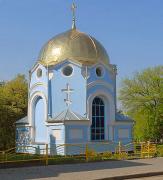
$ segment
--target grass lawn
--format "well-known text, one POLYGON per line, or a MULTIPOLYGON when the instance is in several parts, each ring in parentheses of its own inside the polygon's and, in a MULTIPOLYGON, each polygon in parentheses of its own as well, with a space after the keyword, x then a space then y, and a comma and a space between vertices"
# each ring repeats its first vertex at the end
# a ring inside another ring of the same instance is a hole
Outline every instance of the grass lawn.
POLYGON ((157 145, 157 156, 162 157, 163 157, 163 144, 159 145, 157 145))

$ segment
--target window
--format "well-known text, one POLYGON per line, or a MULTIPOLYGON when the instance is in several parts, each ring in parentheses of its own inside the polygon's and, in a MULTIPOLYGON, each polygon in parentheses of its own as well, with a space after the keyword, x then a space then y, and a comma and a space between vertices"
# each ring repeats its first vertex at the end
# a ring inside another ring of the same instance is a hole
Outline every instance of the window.
POLYGON ((39 68, 37 71, 37 76, 39 79, 42 75, 42 70, 39 68))
POLYGON ((104 138, 104 123, 105 115, 104 110, 105 108, 104 103, 102 99, 98 97, 95 97, 92 104, 92 117, 91 134, 91 140, 104 140, 105 136, 104 138))
POLYGON ((102 77, 103 75, 103 71, 102 67, 97 67, 96 70, 96 74, 98 77, 102 77))
POLYGON ((62 73, 66 76, 70 76, 72 74, 73 70, 73 68, 72 67, 68 65, 69 66, 64 67, 62 71, 62 73))

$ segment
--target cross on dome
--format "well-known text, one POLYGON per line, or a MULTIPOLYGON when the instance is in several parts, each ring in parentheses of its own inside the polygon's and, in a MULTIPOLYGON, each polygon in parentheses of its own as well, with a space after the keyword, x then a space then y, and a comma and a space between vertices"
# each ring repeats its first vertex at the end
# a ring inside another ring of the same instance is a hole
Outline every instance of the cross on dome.
POLYGON ((69 108, 69 107, 72 102, 70 99, 70 92, 71 94, 74 90, 75 89, 70 89, 70 86, 68 82, 66 85, 66 89, 62 89, 61 91, 66 93, 66 99, 64 99, 65 102, 68 108, 69 108))
POLYGON ((72 29, 76 29, 75 18, 75 11, 77 7, 73 1, 71 8, 73 17, 72 22, 72 29))

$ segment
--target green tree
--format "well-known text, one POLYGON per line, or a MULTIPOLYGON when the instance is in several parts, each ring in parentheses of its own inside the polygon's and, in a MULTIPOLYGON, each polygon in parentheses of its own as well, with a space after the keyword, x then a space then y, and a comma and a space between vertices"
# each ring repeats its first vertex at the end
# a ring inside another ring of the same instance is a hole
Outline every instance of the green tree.
POLYGON ((27 112, 28 89, 27 82, 24 75, 16 75, 18 76, 14 79, 8 82, 4 83, 0 87, 0 149, 6 149, 14 146, 15 144, 15 122, 19 119, 25 116, 26 116, 27 112))
POLYGON ((134 134, 136 139, 153 140, 158 140, 163 137, 163 131, 162 133, 163 127, 163 66, 159 66, 152 68, 148 68, 141 72, 137 72, 132 78, 127 78, 122 81, 122 85, 120 90, 119 93, 119 99, 121 100, 123 108, 127 113, 129 115, 136 121, 135 125, 134 134))

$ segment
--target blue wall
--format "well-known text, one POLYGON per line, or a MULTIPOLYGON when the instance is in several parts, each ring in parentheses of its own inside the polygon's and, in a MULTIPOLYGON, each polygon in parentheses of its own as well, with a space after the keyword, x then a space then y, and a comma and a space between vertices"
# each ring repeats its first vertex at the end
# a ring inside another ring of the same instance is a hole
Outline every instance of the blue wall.
POLYGON ((114 129, 114 141, 116 142, 120 141, 125 144, 126 143, 128 143, 132 141, 132 136, 133 138, 132 133, 132 129, 133 125, 117 125, 119 126, 115 126, 114 129), (118 135, 118 130, 120 129, 125 129, 129 131, 129 137, 127 138, 119 138, 118 135))
POLYGON ((79 113, 80 115, 84 115, 86 111, 86 82, 81 73, 81 67, 77 65, 73 64, 71 64, 73 67, 73 72, 72 76, 68 77, 64 76, 62 73, 62 67, 67 66, 65 65, 70 64, 69 62, 65 62, 61 64, 56 66, 55 65, 53 72, 54 72, 54 76, 52 80, 51 81, 51 86, 52 106, 52 115, 53 117, 67 108, 65 103, 64 100, 66 97, 66 93, 62 92, 61 93, 61 89, 65 89, 66 88, 66 84, 69 83, 71 89, 74 89, 74 93, 73 91, 70 96, 72 101, 72 103, 71 107, 72 111, 79 113))
POLYGON ((88 135, 89 137, 88 132, 88 128, 91 128, 87 125, 66 125, 65 128, 66 135, 65 133, 66 136, 64 137, 66 137, 65 142, 68 143, 84 143, 88 142, 88 135), (72 129, 81 129, 83 132, 83 138, 79 139, 71 139, 69 136, 69 131, 72 129))
POLYGON ((89 69, 90 76, 88 80, 88 83, 93 82, 91 81, 101 80, 114 85, 114 79, 112 77, 111 72, 109 72, 108 68, 104 67, 102 64, 98 64, 90 68, 89 69), (103 76, 102 77, 98 77, 96 74, 96 69, 97 67, 101 67, 103 71, 103 76))

